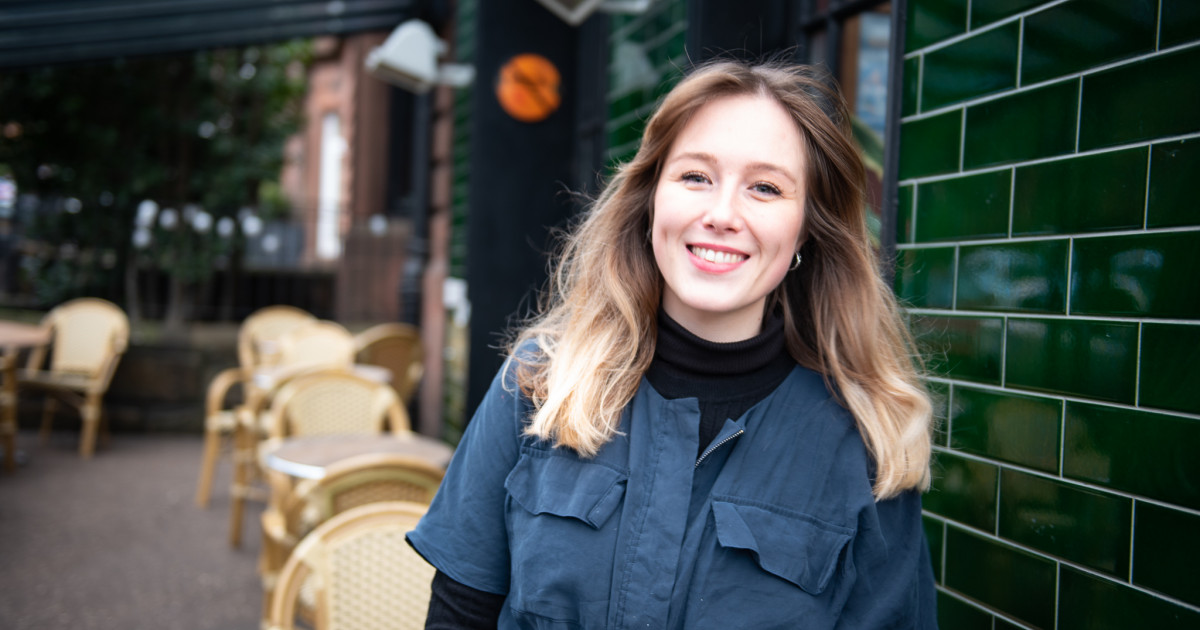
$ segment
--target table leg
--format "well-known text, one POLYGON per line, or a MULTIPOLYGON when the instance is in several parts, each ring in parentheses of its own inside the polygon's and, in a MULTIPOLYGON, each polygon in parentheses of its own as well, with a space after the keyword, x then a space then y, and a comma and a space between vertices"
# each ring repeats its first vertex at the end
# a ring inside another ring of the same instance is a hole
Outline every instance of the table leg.
POLYGON ((17 429, 17 378, 16 369, 17 359, 16 352, 7 348, 0 357, 0 372, 2 372, 0 387, 0 439, 3 443, 4 467, 5 471, 12 473, 15 469, 16 450, 15 445, 17 429))

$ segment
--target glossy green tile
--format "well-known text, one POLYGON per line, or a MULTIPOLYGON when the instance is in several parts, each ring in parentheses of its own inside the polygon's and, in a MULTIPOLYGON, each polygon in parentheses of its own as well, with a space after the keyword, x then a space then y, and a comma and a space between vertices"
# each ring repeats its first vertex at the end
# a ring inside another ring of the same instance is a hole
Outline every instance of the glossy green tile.
POLYGON ((1194 41, 1200 37, 1200 4, 1194 0, 1162 0, 1161 7, 1161 27, 1159 47, 1163 49, 1187 42, 1194 41))
POLYGON ((1078 90, 1078 79, 1070 80, 1015 94, 967 108, 963 162, 965 168, 974 168, 1025 160, 1050 157, 1073 152, 1075 148, 1075 136, 1078 90))
POLYGON ((965 100, 1014 88, 1016 84, 1016 72, 1018 52, 1019 22, 1012 23, 972 36, 940 49, 925 54, 921 88, 921 107, 924 112, 965 100))
POLYGON ((1011 623, 996 616, 993 630, 1025 630, 1023 626, 1011 623))
POLYGON ((940 583, 941 579, 943 540, 945 527, 944 522, 927 516, 922 516, 922 522, 925 538, 930 551, 930 555, 935 581, 940 583))
POLYGON ((927 308, 951 308, 953 304, 954 270, 955 247, 942 247, 940 248, 906 249, 897 252, 897 268, 894 283, 897 296, 905 303, 914 307, 927 308))
POLYGON ((922 48, 966 31, 966 4, 960 0, 911 0, 907 5, 907 16, 905 38, 905 48, 906 52, 922 48))
POLYGON ((1139 229, 1143 226, 1146 188, 1147 147, 1131 149, 1054 161, 1016 168, 1013 195, 1013 234, 1059 234, 1121 229, 1139 229))
POLYGON ((899 175, 900 180, 918 177, 953 172, 959 170, 959 154, 962 119, 962 111, 956 110, 920 120, 901 124, 899 175))
POLYGON ((970 7, 971 12, 970 19, 971 28, 975 29, 1029 9, 1046 1, 1044 0, 972 0, 970 7))
MULTIPOLYGON (((1142 333, 1139 405, 1195 413, 1200 413, 1200 389, 1197 385, 1200 381, 1200 326, 1157 324, 1144 324, 1142 333)), ((1182 286, 1195 286, 1195 280, 1182 286)))
POLYGON ((992 615, 980 608, 939 590, 937 600, 937 609, 938 627, 944 630, 993 630, 992 623, 992 615))
POLYGON ((1200 572, 1195 564, 1200 558, 1200 536, 1195 535, 1200 531, 1200 516, 1140 501, 1136 508, 1135 551, 1133 569, 1133 582, 1200 607, 1200 572))
POLYGON ((1127 498, 1012 470, 1003 470, 1000 483, 999 536, 1015 542, 1118 577, 1128 575, 1132 528, 1132 500, 1127 498))
POLYGON ((1052 628, 1054 624, 1056 567, 1053 561, 955 527, 948 527, 946 534, 946 558, 944 579, 947 586, 1021 621, 1042 628, 1052 628))
POLYGON ((1021 85, 1040 82, 1154 50, 1157 22, 1158 0, 1074 0, 1033 14, 1025 18, 1021 73, 1021 85))
POLYGON ((903 77, 902 116, 909 116, 918 112, 919 104, 920 76, 921 56, 904 60, 903 71, 903 77))
POLYGON ((897 230, 897 244, 913 243, 913 233, 915 216, 914 211, 915 206, 913 197, 916 187, 912 184, 898 187, 897 230))
POLYGON ((919 184, 917 191, 915 238, 916 242, 928 242, 1002 237, 1007 236, 1011 185, 1011 170, 1001 170, 970 176, 919 184))
POLYGON ((1067 401, 1065 412, 1063 463, 1063 476, 1195 509, 1200 509, 1200 458, 1195 456, 1196 445, 1200 443, 1200 422, 1172 415, 1067 401))
POLYGON ((1153 145, 1151 153, 1150 179, 1147 212, 1147 227, 1168 227, 1200 225, 1200 205, 1196 198, 1195 175, 1200 172, 1200 139, 1192 139, 1153 145))
POLYGON ((966 458, 944 451, 935 452, 933 464, 933 480, 931 489, 923 496, 922 501, 924 509, 949 519, 991 533, 995 529, 998 466, 966 458))
POLYGON ((1200 103, 1200 54, 1200 47, 1191 47, 1183 50, 1124 65, 1083 78, 1082 99, 1080 110, 1079 149, 1084 150, 1196 131, 1200 130, 1200 108, 1183 105, 1200 103))
POLYGON ((1023 319, 1012 318, 1008 324, 1005 383, 1012 387, 1082 396, 1102 400, 1132 403, 1137 375, 1137 324, 1087 321, 1023 319))
POLYGON ((1067 566, 1062 566, 1059 587, 1059 605, 1057 630, 1128 630, 1132 628, 1162 630, 1182 630, 1200 628, 1200 613, 1193 611, 1122 584, 1085 573, 1067 566))
POLYGON ((933 411, 934 427, 934 444, 941 446, 949 446, 949 409, 951 394, 949 385, 941 382, 926 381, 926 387, 930 396, 933 411))
POLYGON ((955 449, 1056 473, 1058 469, 1059 437, 1061 432, 1062 402, 1058 400, 982 390, 959 386, 955 388, 951 412, 951 446, 955 449))
POLYGON ((927 368, 933 373, 953 378, 999 385, 1003 335, 1003 322, 1002 318, 980 317, 942 317, 922 316, 912 319, 912 329, 927 363, 927 368))
POLYGON ((1177 319, 1200 319, 1200 291, 1184 289, 1196 285, 1196 273, 1200 268, 1200 233, 1186 232, 1075 239, 1071 267, 1071 313, 1076 314, 1098 314, 1131 315, 1177 319))
POLYGON ((1064 313, 1066 305, 1068 240, 1057 240, 1011 243, 961 247, 959 258, 957 292, 957 307, 961 309, 1000 310, 1024 312, 1064 313))

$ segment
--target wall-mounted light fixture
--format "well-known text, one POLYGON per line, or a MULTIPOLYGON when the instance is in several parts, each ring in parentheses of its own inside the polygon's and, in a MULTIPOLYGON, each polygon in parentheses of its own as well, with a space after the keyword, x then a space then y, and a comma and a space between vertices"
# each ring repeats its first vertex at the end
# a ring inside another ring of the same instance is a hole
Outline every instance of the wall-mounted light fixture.
POLYGON ((415 93, 425 93, 435 85, 465 86, 474 79, 474 66, 463 64, 441 63, 437 59, 446 52, 446 44, 437 38, 431 26, 421 20, 413 19, 401 24, 392 32, 384 43, 370 52, 365 61, 366 69, 376 77, 415 93))

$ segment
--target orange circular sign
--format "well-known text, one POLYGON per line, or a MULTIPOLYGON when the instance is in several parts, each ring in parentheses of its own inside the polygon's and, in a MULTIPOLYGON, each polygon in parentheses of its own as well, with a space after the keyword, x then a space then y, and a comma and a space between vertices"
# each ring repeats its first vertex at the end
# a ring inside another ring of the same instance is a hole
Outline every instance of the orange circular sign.
POLYGON ((503 110, 514 118, 524 122, 537 122, 545 119, 557 109, 561 103, 560 86, 560 75, 556 67, 545 57, 535 54, 528 53, 515 56, 501 68, 496 88, 496 96, 503 110))

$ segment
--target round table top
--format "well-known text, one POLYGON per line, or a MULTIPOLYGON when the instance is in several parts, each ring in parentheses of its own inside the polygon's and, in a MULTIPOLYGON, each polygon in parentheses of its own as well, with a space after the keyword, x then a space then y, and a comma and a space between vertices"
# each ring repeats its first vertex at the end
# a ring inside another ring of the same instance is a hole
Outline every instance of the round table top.
POLYGON ((39 325, 5 320, 0 320, 0 347, 24 347, 41 345, 49 342, 49 330, 39 325))
POLYGON ((267 467, 294 477, 308 479, 320 479, 330 465, 354 456, 377 453, 397 454, 417 457, 441 468, 447 467, 454 449, 440 440, 408 431, 399 435, 390 433, 366 435, 357 434, 304 436, 284 438, 277 447, 269 451, 266 456, 267 467))

